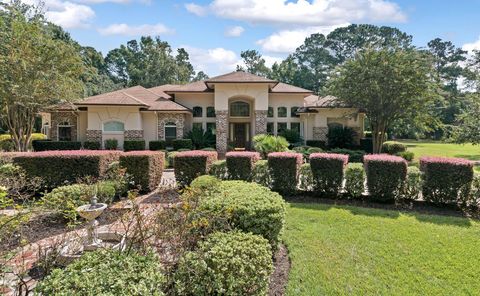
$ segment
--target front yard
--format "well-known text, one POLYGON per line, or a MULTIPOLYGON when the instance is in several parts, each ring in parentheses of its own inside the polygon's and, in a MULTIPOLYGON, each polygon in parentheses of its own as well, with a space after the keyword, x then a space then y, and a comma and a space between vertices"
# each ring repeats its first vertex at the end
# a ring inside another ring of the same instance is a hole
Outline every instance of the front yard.
POLYGON ((404 213, 396 211, 321 204, 291 203, 287 211, 287 219, 284 238, 292 262, 287 289, 287 295, 438 295, 467 295, 480 290, 478 275, 480 263, 480 222, 459 217, 404 213))

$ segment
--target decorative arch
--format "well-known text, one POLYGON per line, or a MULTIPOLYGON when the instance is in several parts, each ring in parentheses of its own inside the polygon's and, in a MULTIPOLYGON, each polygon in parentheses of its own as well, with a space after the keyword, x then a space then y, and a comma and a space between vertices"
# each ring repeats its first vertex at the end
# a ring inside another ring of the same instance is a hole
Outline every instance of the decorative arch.
POLYGON ((234 100, 230 102, 229 107, 229 113, 230 117, 250 117, 251 115, 251 104, 249 101, 243 100, 234 100))
POLYGON ((173 114, 159 113, 158 116, 158 139, 161 140, 165 140, 165 126, 170 123, 174 124, 176 127, 176 138, 179 139, 183 138, 184 131, 185 115, 183 114, 173 114))

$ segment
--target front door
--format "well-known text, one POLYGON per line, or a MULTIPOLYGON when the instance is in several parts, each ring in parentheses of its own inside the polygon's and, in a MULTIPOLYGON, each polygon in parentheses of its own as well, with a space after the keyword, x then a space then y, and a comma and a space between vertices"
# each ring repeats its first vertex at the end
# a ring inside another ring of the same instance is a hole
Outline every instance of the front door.
POLYGON ((235 148, 246 148, 247 144, 247 134, 248 130, 247 127, 248 123, 234 123, 234 142, 235 148))

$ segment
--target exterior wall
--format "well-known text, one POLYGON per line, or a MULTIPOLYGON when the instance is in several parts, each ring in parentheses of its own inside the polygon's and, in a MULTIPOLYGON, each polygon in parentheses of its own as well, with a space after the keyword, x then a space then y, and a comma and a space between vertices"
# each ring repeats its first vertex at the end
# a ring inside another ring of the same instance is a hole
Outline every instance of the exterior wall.
POLYGON ((78 140, 82 142, 83 142, 87 139, 86 134, 87 127, 88 123, 88 113, 84 111, 80 111, 79 113, 78 120, 78 132, 77 130, 78 136, 78 140))
POLYGON ((200 94, 192 93, 177 93, 175 96, 175 102, 185 106, 193 111, 193 107, 202 107, 202 117, 193 117, 189 115, 185 117, 185 132, 188 132, 192 129, 193 123, 202 123, 202 129, 206 130, 206 122, 215 123, 215 117, 207 117, 207 107, 215 107, 214 98, 214 93, 204 93, 200 94))
POLYGON ((239 84, 223 83, 219 83, 215 85, 215 90, 214 94, 215 100, 215 110, 228 110, 229 106, 229 100, 235 97, 240 98, 244 97, 245 98, 254 99, 254 103, 253 106, 254 110, 267 110, 268 108, 269 95, 268 90, 268 84, 260 83, 243 83, 239 84))
POLYGON ((291 117, 291 107, 302 107, 304 104, 304 95, 300 94, 270 94, 270 98, 268 107, 272 107, 274 112, 274 117, 268 117, 267 121, 274 124, 274 134, 277 135, 278 123, 287 123, 287 128, 289 129, 291 128, 290 123, 293 122, 297 122, 302 123, 301 117, 291 117), (278 107, 287 107, 287 117, 278 117, 278 107))
POLYGON ((71 125, 71 137, 72 141, 77 141, 77 118, 78 114, 74 112, 70 111, 66 112, 52 112, 51 115, 51 119, 50 138, 55 141, 58 140, 58 125, 62 123, 67 122, 71 125))
POLYGON ((138 107, 88 107, 88 119, 87 130, 103 130, 103 123, 113 120, 116 120, 124 123, 125 130, 143 130, 142 119, 138 107))
POLYGON ((157 114, 154 112, 149 112, 151 111, 147 112, 141 112, 143 129, 143 137, 146 143, 146 147, 148 150, 149 146, 149 141, 153 141, 158 139, 158 132, 157 134, 158 125, 157 114))
POLYGON ((176 138, 179 139, 183 138, 185 131, 185 114, 183 113, 158 113, 158 139, 161 140, 165 140, 165 123, 170 122, 175 122, 176 126, 176 138))

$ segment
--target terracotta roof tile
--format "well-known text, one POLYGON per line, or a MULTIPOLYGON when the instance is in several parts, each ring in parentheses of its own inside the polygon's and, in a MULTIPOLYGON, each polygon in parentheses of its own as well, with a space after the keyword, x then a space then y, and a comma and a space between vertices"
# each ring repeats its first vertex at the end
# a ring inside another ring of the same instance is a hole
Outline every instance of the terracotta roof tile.
POLYGON ((201 80, 202 81, 198 81, 182 85, 177 85, 167 89, 167 90, 164 91, 168 93, 181 92, 212 92, 214 91, 206 86, 205 81, 201 80))
POLYGON ((323 108, 344 107, 344 108, 348 107, 340 101, 335 97, 334 96, 330 96, 320 97, 316 95, 311 95, 304 98, 305 103, 305 107, 315 108, 323 108))
POLYGON ((271 90, 272 93, 304 93, 308 94, 309 93, 313 93, 312 91, 302 88, 298 87, 288 84, 279 82, 279 83, 274 86, 271 90))
POLYGON ((263 77, 250 73, 242 71, 236 71, 217 76, 206 80, 205 82, 208 83, 221 83, 236 82, 243 83, 245 82, 256 83, 260 82, 265 83, 277 83, 277 81, 273 80, 263 77))

